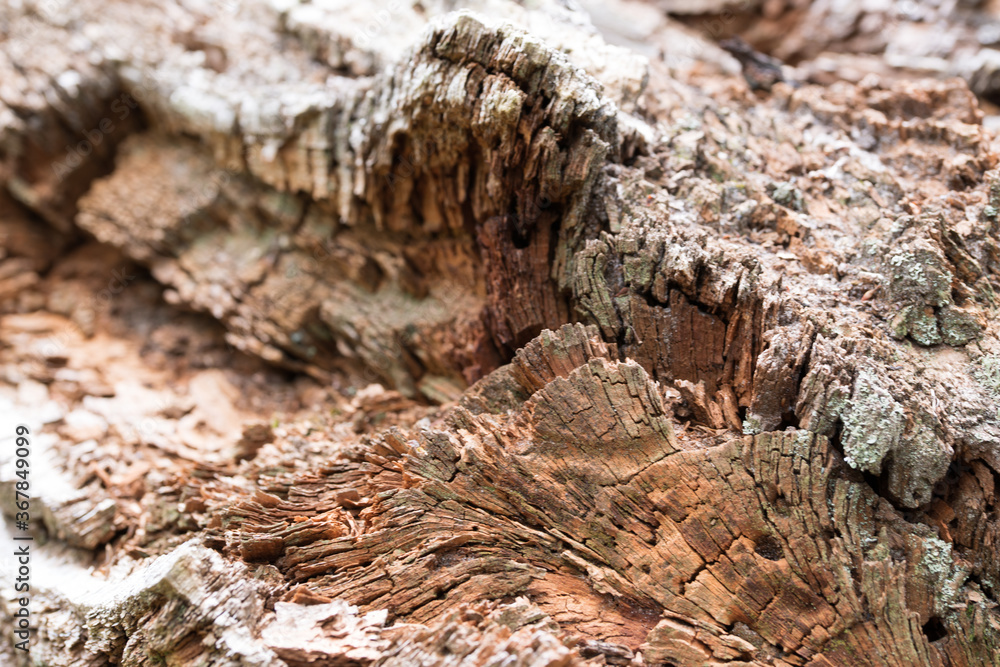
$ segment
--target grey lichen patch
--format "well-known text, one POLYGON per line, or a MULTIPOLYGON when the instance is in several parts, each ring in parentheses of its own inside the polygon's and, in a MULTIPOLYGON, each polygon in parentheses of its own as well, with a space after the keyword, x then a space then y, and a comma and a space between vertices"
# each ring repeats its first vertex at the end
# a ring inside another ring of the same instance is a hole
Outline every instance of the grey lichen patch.
POLYGON ((890 252, 884 263, 888 281, 888 299, 898 305, 898 310, 891 318, 889 324, 890 334, 897 339, 910 338, 918 344, 926 347, 943 343, 955 346, 964 345, 982 336, 983 327, 976 312, 970 307, 959 307, 953 302, 952 289, 955 277, 943 252, 930 238, 921 237, 904 244, 890 252))
POLYGON ((890 333, 894 338, 902 340, 908 335, 910 330, 913 306, 905 306, 898 311, 891 319, 889 323, 889 327, 890 333))
POLYGON ((518 89, 495 84, 493 89, 483 96, 478 118, 473 119, 473 130, 482 135, 487 141, 499 146, 506 151, 510 150, 526 96, 524 92, 518 89))
POLYGON ((951 304, 951 286, 953 278, 952 274, 947 268, 946 258, 925 239, 921 239, 889 254, 887 261, 887 266, 889 277, 889 290, 891 301, 917 303, 938 307, 942 307, 951 304))
POLYGON ((858 374, 853 393, 841 416, 844 425, 842 441, 846 461, 852 468, 879 475, 886 453, 897 448, 905 426, 903 407, 895 401, 878 376, 866 369, 858 374))
POLYGON ((624 257, 623 265, 625 282, 631 286, 640 293, 648 292, 651 288, 663 246, 663 242, 654 231, 638 228, 634 225, 630 225, 623 230, 616 240, 617 247, 624 257), (640 236, 644 236, 641 245, 639 240, 640 236))
POLYGON ((746 183, 738 183, 731 182, 723 184, 722 194, 723 212, 734 211, 739 205, 744 204, 748 201, 747 188, 746 183))
MULTIPOLYGON (((827 378, 828 387, 821 388, 825 396, 820 411, 806 411, 802 422, 805 428, 821 433, 831 433, 838 419, 842 424, 842 445, 846 463, 857 470, 876 475, 887 472, 888 492, 895 503, 912 509, 931 501, 934 486, 946 474, 954 452, 939 431, 940 425, 934 417, 902 398, 898 399, 890 392, 891 382, 873 366, 859 371, 850 389, 831 378, 827 378)), ((820 389, 814 385, 822 378, 812 376, 809 391, 820 389)))
POLYGON ((968 574, 964 568, 956 567, 953 557, 951 544, 932 536, 923 540, 924 553, 920 561, 920 566, 926 573, 926 578, 937 584, 934 588, 936 595, 934 601, 937 613, 951 612, 951 606, 958 597, 958 590, 968 574))
POLYGON ((943 342, 949 345, 957 346, 964 345, 981 337, 983 331, 983 327, 973 310, 961 308, 953 305, 939 310, 937 317, 943 342))
POLYGON ((762 432, 761 417, 755 414, 748 412, 742 424, 742 430, 745 435, 756 435, 762 432))
POLYGON ((805 208, 803 193, 791 183, 778 183, 771 194, 772 199, 776 202, 787 207, 802 212, 805 208))
POLYGON ((523 104, 525 96, 523 92, 513 89, 507 89, 495 95, 489 96, 483 101, 489 104, 496 118, 505 124, 512 126, 516 124, 520 116, 521 108, 523 104))
POLYGON ((986 221, 996 223, 1000 214, 1000 171, 995 170, 988 172, 983 179, 989 184, 989 192, 988 203, 984 208, 982 214, 986 221))
POLYGON ((929 502, 932 498, 934 485, 946 475, 953 453, 953 449, 940 439, 933 426, 933 418, 928 414, 918 414, 913 417, 901 440, 901 447, 894 452, 895 461, 889 468, 889 490, 903 506, 914 508, 929 502))
POLYGON ((589 241, 584 249, 577 256, 573 288, 578 300, 577 310, 584 316, 597 323, 605 336, 614 339, 623 326, 605 275, 608 267, 610 249, 604 240, 589 241))
POLYGON ((972 372, 973 377, 977 382, 996 396, 1000 397, 1000 355, 996 354, 988 354, 978 359, 972 372))
POLYGON ((940 332, 937 319, 933 309, 925 306, 923 308, 915 307, 910 311, 912 315, 910 322, 909 333, 911 338, 920 345, 927 346, 935 345, 941 343, 943 339, 940 332))
POLYGON ((943 341, 933 307, 910 305, 902 308, 890 321, 890 332, 896 339, 903 339, 909 336, 917 343, 924 346, 936 345, 943 341))

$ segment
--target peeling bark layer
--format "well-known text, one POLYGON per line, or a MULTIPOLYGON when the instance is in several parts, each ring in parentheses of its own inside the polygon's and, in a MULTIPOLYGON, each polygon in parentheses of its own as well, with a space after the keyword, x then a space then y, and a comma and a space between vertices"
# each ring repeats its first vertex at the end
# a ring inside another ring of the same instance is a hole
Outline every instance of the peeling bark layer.
MULTIPOLYGON (((415 8, 384 4, 397 21, 374 37, 345 33, 330 10, 311 4, 250 2, 237 19, 122 2, 92 21, 87 66, 75 64, 72 20, 96 4, 75 4, 62 22, 13 7, 1 11, 9 31, 0 70, 12 82, 0 95, 0 209, 9 244, 0 293, 34 289, 56 257, 32 236, 44 219, 67 245, 84 232, 149 270, 168 302, 212 315, 233 347, 327 385, 353 385, 348 413, 325 405, 325 419, 288 425, 258 421, 234 432, 210 409, 169 403, 149 412, 187 424, 217 421, 220 445, 175 450, 170 439, 108 432, 126 457, 149 443, 175 457, 170 476, 72 471, 93 493, 43 497, 46 533, 58 543, 111 553, 108 563, 133 572, 98 596, 72 597, 47 590, 32 660, 49 664, 664 665, 996 665, 1000 649, 998 518, 1000 346, 994 314, 1000 281, 1000 183, 996 147, 973 95, 962 81, 840 84, 751 92, 738 77, 678 72, 604 43, 583 12, 555 5, 490 7, 513 24, 462 11, 426 21, 415 8), (27 30, 67 46, 23 51, 27 30)), ((27 298, 2 301, 17 351, 40 325, 27 298)), ((65 296, 62 311, 84 339, 95 330, 85 305, 65 296)), ((78 415, 58 419, 56 441, 94 426, 78 415)), ((205 374, 190 395, 208 401, 226 385, 205 374)), ((53 353, 41 366, 70 364, 53 353)))

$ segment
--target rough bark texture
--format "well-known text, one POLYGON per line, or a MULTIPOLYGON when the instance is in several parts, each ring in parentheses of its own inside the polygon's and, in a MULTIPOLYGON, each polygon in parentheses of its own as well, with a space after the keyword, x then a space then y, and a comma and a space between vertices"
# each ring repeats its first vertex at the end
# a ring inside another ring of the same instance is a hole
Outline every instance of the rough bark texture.
MULTIPOLYGON (((798 59, 800 83, 753 92, 720 49, 641 2, 586 9, 558 3, 475 2, 459 13, 448 2, 345 4, 253 1, 233 11, 196 3, 87 2, 50 10, 17 4, 0 8, 0 230, 5 238, 0 277, 4 423, 30 423, 37 441, 32 481, 38 551, 31 656, 0 646, 4 663, 48 665, 784 665, 1000 665, 1000 408, 1000 335, 995 314, 1000 278, 1000 149, 966 81, 913 79, 879 54, 891 76, 815 86, 816 48, 797 37, 822 18, 843 13, 837 3, 764 3, 746 32, 794 26, 780 55, 798 59)), ((671 12, 723 12, 727 3, 660 2, 671 12)), ((12 516, 13 467, 0 468, 3 510, 12 516)), ((972 23, 959 7, 938 16, 960 33, 972 23)), ((7 581, 0 619, 12 623, 7 581)))

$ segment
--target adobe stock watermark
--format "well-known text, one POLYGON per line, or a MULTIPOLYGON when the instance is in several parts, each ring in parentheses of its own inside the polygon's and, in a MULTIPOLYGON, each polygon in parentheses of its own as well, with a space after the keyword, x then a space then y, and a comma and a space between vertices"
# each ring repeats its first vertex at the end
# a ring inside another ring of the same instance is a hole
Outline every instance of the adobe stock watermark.
POLYGON ((124 265, 119 268, 111 270, 111 277, 108 282, 106 287, 97 293, 93 299, 93 310, 105 310, 109 308, 114 298, 121 294, 138 276, 126 272, 128 267, 124 265))
MULTIPOLYGON (((52 162, 52 168, 57 180, 61 182, 66 177, 83 164, 88 157, 93 154, 95 148, 103 143, 108 135, 113 134, 119 126, 111 117, 104 117, 93 129, 83 131, 84 138, 74 145, 66 145, 63 159, 52 162)), ((111 110, 116 116, 118 123, 124 122, 134 110, 138 108, 138 100, 131 93, 123 93, 111 103, 111 110)))
POLYGON ((83 138, 75 144, 65 146, 64 158, 53 162, 52 168, 57 180, 61 181, 84 163, 94 153, 95 148, 99 146, 120 128, 123 123, 134 113, 141 111, 140 107, 149 97, 155 89, 157 74, 148 71, 149 76, 141 77, 141 83, 122 93, 111 101, 109 107, 110 114, 99 121, 91 129, 82 131, 83 138))
POLYGON ((703 24, 702 27, 711 37, 717 41, 726 35, 726 27, 732 23, 737 17, 754 9, 755 3, 750 0, 744 0, 737 4, 727 5, 719 15, 703 24))
MULTIPOLYGON (((138 277, 134 274, 130 273, 127 264, 112 270, 107 285, 92 296, 89 306, 89 312, 92 316, 99 312, 108 310, 114 299, 122 293, 138 277)), ((45 358, 51 358, 58 357, 66 351, 73 339, 88 337, 76 322, 69 321, 57 331, 42 340, 37 349, 39 354, 45 358)))
MULTIPOLYGON (((212 170, 208 176, 200 181, 200 185, 190 202, 192 210, 199 212, 211 206, 218 198, 224 189, 237 177, 243 173, 242 166, 235 160, 230 162, 224 167, 218 167, 212 170)), ((183 224, 189 224, 194 213, 189 213, 183 217, 183 224)))
POLYGON ((146 410, 142 419, 137 422, 129 422, 118 426, 119 432, 122 438, 138 443, 146 443, 157 436, 163 433, 163 425, 169 420, 163 415, 176 407, 176 403, 169 400, 163 396, 158 396, 154 401, 152 407, 146 410))
POLYGON ((361 48, 368 48, 372 45, 373 41, 392 21, 399 13, 403 9, 404 3, 400 0, 392 0, 385 8, 375 13, 370 21, 356 30, 353 36, 354 44, 361 48))
POLYGON ((42 2, 32 3, 31 12, 25 12, 24 16, 32 16, 35 20, 28 21, 22 20, 16 22, 6 39, 7 43, 18 41, 30 42, 41 37, 42 30, 51 27, 57 17, 65 13, 66 8, 70 5, 70 0, 43 0, 42 2))
POLYGON ((14 633, 14 647, 25 652, 29 650, 31 623, 30 597, 31 591, 31 543, 34 538, 28 531, 31 518, 31 502, 32 498, 30 477, 31 437, 30 428, 22 423, 15 428, 15 447, 11 448, 16 457, 14 463, 16 469, 14 486, 15 490, 14 504, 17 511, 15 515, 15 525, 18 532, 12 537, 17 543, 13 553, 17 561, 16 568, 11 568, 12 574, 16 574, 14 590, 20 595, 14 600, 17 604, 17 611, 10 613, 13 617, 14 633))

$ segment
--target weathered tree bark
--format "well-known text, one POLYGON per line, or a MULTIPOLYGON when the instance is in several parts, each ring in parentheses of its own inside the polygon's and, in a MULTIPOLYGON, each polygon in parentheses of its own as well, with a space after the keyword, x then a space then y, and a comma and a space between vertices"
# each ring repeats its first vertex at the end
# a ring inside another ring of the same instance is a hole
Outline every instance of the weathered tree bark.
MULTIPOLYGON (((228 458, 190 462, 163 484, 105 485, 87 496, 45 502, 45 528, 53 540, 108 552, 128 577, 81 598, 39 581, 32 654, 0 653, 12 663, 58 665, 993 665, 1000 665, 1000 514, 1000 347, 994 307, 1000 280, 1000 170, 975 97, 962 81, 777 86, 769 93, 752 93, 717 49, 670 25, 650 39, 703 60, 692 72, 606 44, 581 11, 556 4, 482 3, 481 13, 445 13, 447 2, 356 7, 253 1, 231 15, 199 6, 81 2, 52 13, 19 6, 0 10, 7 35, 0 61, 0 176, 8 251, 0 294, 31 286, 52 259, 24 240, 45 224, 59 244, 88 233, 151 270, 169 302, 212 314, 234 347, 323 382, 381 383, 392 391, 357 394, 353 412, 323 424, 251 425, 228 458), (418 403, 442 406, 386 429, 374 417, 413 410, 418 403)), ((67 310, 83 331, 90 315, 82 303, 67 310)))

